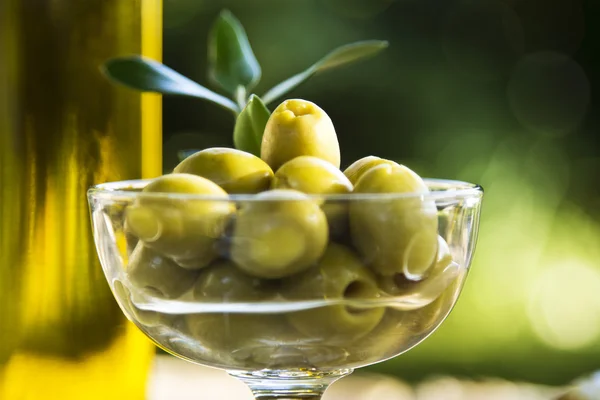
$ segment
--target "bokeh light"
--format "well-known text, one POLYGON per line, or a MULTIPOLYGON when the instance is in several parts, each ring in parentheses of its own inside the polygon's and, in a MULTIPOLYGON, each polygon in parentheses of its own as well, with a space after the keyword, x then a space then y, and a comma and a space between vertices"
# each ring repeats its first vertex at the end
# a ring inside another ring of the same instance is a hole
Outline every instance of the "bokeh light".
POLYGON ((520 17, 523 23, 526 42, 526 50, 532 52, 546 50, 555 51, 571 55, 576 53, 580 48, 585 37, 586 24, 582 0, 555 0, 549 1, 515 0, 512 5, 514 10, 520 17))
POLYGON ((516 117, 524 126, 533 131, 545 135, 559 136, 570 133, 581 123, 590 103, 590 84, 584 71, 578 63, 567 56, 556 52, 539 52, 530 55, 521 60, 513 72, 508 88, 508 96, 511 107, 516 117))
POLYGON ((544 268, 535 282, 534 288, 530 294, 529 316, 535 333, 547 344, 563 350, 579 349, 595 343, 600 339, 600 270, 592 266, 586 265, 577 260, 557 260, 557 264, 544 268))
POLYGON ((512 65, 524 53, 524 35, 520 19, 512 9, 500 1, 485 1, 472 3, 460 4, 451 12, 445 25, 443 41, 445 52, 452 65, 458 70, 464 74, 465 78, 485 80, 498 78, 507 73, 512 65))

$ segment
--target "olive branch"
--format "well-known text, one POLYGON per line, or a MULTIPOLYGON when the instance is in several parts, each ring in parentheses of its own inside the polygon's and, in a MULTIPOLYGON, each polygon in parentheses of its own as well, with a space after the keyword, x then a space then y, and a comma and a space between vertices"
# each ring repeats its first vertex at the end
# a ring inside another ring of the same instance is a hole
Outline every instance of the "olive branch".
POLYGON ((261 79, 262 71, 252 49, 245 31, 239 20, 229 10, 223 10, 218 17, 209 34, 208 45, 208 78, 212 84, 228 93, 230 98, 217 93, 182 75, 159 62, 138 55, 114 58, 109 60, 101 66, 102 73, 112 82, 138 91, 197 98, 209 101, 231 111, 235 118, 233 141, 236 148, 259 156, 263 132, 270 115, 268 105, 277 100, 313 76, 340 67, 375 56, 388 47, 388 42, 375 40, 355 42, 335 49, 305 70, 296 74, 273 87, 260 97, 252 92, 261 79))

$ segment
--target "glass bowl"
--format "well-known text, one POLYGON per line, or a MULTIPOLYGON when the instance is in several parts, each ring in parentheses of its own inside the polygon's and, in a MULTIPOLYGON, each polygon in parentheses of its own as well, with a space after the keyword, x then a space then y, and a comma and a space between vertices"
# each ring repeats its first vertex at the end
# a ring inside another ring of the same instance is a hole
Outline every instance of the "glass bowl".
POLYGON ((106 278, 124 314, 160 347, 179 358, 207 366, 223 369, 246 383, 258 399, 319 399, 329 384, 359 368, 400 355, 427 338, 450 313, 465 283, 476 241, 483 190, 477 185, 455 181, 426 179, 430 192, 422 194, 358 194, 338 196, 232 195, 227 198, 195 195, 141 192, 150 181, 126 181, 102 184, 90 189, 88 194, 97 249, 106 278))

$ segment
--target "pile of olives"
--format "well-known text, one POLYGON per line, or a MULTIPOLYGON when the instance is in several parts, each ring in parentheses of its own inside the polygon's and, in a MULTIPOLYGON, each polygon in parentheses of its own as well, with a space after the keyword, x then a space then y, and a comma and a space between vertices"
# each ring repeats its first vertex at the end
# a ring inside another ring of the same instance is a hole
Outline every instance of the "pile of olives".
MULTIPOLYGON (((448 246, 438 235, 438 218, 435 203, 420 196, 404 196, 400 194, 426 194, 429 188, 415 172, 392 161, 372 156, 359 159, 342 172, 340 168, 340 148, 332 121, 318 105, 302 100, 286 100, 274 111, 265 127, 260 157, 233 148, 210 148, 197 152, 180 163, 172 173, 153 180, 125 211, 125 231, 138 242, 129 256, 127 275, 131 286, 163 299, 191 298, 195 301, 218 303, 339 299, 375 299, 417 290, 422 283, 452 263, 448 246), (396 194, 392 196, 369 196, 372 194, 396 194), (168 196, 173 193, 193 196, 168 196)), ((394 326, 399 320, 386 314, 385 307, 358 308, 336 305, 282 314, 197 314, 185 316, 184 325, 191 335, 211 348, 238 349, 262 343, 301 342, 303 338, 347 345, 355 343, 370 332, 381 330, 383 324, 394 326)), ((162 323, 155 316, 144 320, 140 313, 141 323, 162 323)))

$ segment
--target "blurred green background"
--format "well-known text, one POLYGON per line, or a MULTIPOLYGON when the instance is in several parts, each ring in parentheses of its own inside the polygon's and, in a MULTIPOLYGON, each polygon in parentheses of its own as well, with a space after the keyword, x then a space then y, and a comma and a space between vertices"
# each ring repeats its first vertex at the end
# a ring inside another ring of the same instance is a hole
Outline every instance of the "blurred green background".
MULTIPOLYGON (((550 384, 563 384, 600 366, 600 151, 598 101, 593 95, 600 82, 597 39, 600 28, 600 3, 596 1, 562 0, 301 0, 165 0, 165 64, 207 86, 207 34, 220 9, 227 7, 242 21, 263 71, 263 79, 255 92, 259 95, 278 82, 307 67, 330 50, 345 43, 367 39, 387 39, 392 44, 384 54, 363 63, 313 78, 289 95, 314 101, 327 111, 335 123, 342 148, 343 164, 371 154, 405 163, 423 176, 466 180, 482 184, 486 191, 479 242, 469 281, 453 313, 438 331, 414 351, 371 368, 414 381, 436 373, 471 377, 492 376, 550 384)), ((165 169, 170 170, 177 162, 177 151, 232 144, 233 121, 230 114, 209 103, 189 99, 165 98, 165 169)))

